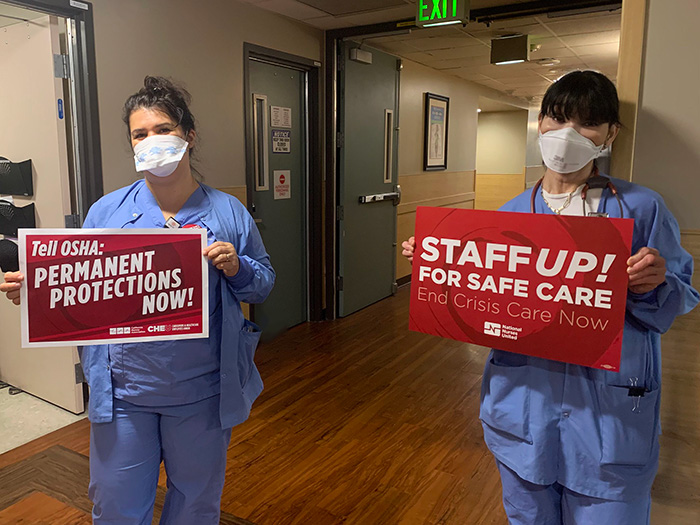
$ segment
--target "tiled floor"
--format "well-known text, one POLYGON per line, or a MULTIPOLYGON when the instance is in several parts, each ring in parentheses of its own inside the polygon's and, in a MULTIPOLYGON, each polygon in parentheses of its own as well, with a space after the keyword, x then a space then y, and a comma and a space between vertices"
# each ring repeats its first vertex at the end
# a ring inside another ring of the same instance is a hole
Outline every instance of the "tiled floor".
POLYGON ((9 394, 9 388, 0 388, 0 454, 82 419, 86 417, 86 413, 76 415, 24 392, 14 395, 9 394))

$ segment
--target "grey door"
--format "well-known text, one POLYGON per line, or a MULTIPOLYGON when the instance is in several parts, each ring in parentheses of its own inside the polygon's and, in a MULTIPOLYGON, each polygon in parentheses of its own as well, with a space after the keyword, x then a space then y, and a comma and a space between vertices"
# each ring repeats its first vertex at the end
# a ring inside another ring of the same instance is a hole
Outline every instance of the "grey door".
POLYGON ((249 65, 249 86, 251 95, 247 105, 253 119, 253 135, 254 161, 253 180, 248 181, 248 194, 252 196, 249 207, 255 219, 276 273, 276 283, 265 303, 253 307, 253 318, 263 329, 266 338, 270 338, 284 330, 308 320, 307 307, 307 137, 306 73, 296 70, 251 59, 249 65))
POLYGON ((371 64, 350 60, 351 50, 358 45, 344 42, 339 48, 339 138, 338 161, 339 184, 338 237, 338 313, 341 318, 390 295, 395 288, 396 199, 391 197, 397 190, 398 101, 400 61, 395 57, 364 46, 363 51, 370 51, 372 56, 371 64))

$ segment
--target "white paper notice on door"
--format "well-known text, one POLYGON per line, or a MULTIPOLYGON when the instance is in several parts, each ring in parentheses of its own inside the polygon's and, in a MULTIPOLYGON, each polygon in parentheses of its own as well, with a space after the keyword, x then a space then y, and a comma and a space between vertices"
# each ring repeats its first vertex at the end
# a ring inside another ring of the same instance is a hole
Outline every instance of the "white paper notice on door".
POLYGON ((271 128, 292 128, 292 109, 287 107, 271 106, 270 110, 271 124, 271 128))
POLYGON ((290 184, 291 180, 290 170, 274 170, 274 200, 287 199, 291 199, 291 189, 290 184))
POLYGON ((282 130, 272 129, 272 143, 273 147, 272 152, 275 153, 285 153, 283 154, 291 153, 291 130, 282 130))

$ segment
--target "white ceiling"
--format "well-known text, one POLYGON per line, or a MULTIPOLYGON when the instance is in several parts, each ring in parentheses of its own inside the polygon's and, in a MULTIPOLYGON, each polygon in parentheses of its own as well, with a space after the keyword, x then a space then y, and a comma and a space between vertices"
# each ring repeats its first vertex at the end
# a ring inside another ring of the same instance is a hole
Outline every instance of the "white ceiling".
MULTIPOLYGON (((245 3, 253 4, 265 9, 305 22, 317 28, 325 30, 364 25, 414 18, 416 14, 416 0, 239 0, 245 3)), ((532 0, 471 0, 471 9, 476 9, 528 2, 532 0)))
POLYGON ((42 13, 21 8, 15 7, 0 3, 0 28, 16 24, 26 20, 32 20, 46 15, 42 13))
POLYGON ((620 28, 620 14, 597 13, 571 17, 550 19, 545 16, 530 17, 492 23, 490 28, 483 24, 471 23, 464 28, 452 26, 413 31, 409 34, 369 39, 366 43, 402 57, 458 77, 492 88, 509 95, 530 100, 542 96, 550 84, 566 72, 578 69, 594 69, 606 74, 611 80, 616 81, 620 28), (515 33, 530 35, 531 43, 540 46, 539 50, 531 52, 529 62, 498 66, 490 64, 490 43, 492 38, 515 33), (559 60, 557 65, 549 65, 548 59, 559 60))
MULTIPOLYGON (((466 27, 454 26, 413 30, 408 34, 367 39, 363 42, 401 57, 525 100, 537 101, 551 83, 566 72, 577 69, 596 69, 616 81, 620 28, 620 10, 612 12, 603 12, 553 18, 542 15, 494 22, 488 27, 482 23, 470 23, 466 27), (540 49, 531 53, 529 63, 496 66, 490 64, 490 43, 492 38, 514 33, 529 34, 532 44, 540 44, 540 49), (542 65, 543 59, 557 59, 559 63, 553 66, 542 65)), ((325 30, 415 18, 416 0, 241 0, 325 30)), ((529 0, 472 0, 471 9, 478 9, 525 2, 529 0)))

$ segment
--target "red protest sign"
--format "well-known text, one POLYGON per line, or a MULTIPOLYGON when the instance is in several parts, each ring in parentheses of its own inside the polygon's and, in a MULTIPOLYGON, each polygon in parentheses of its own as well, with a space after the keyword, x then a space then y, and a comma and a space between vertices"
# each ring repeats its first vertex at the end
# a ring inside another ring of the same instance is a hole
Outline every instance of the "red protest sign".
POLYGON ((207 241, 205 230, 189 229, 154 229, 150 230, 88 229, 43 230, 19 230, 20 252, 20 270, 26 276, 21 290, 22 320, 22 347, 98 344, 125 341, 131 342, 208 337, 208 264, 202 253, 207 241))
POLYGON ((411 330, 528 355, 614 371, 619 369, 628 280, 626 263, 631 251, 633 220, 418 207, 415 232, 416 244, 413 266, 409 326, 411 330))

